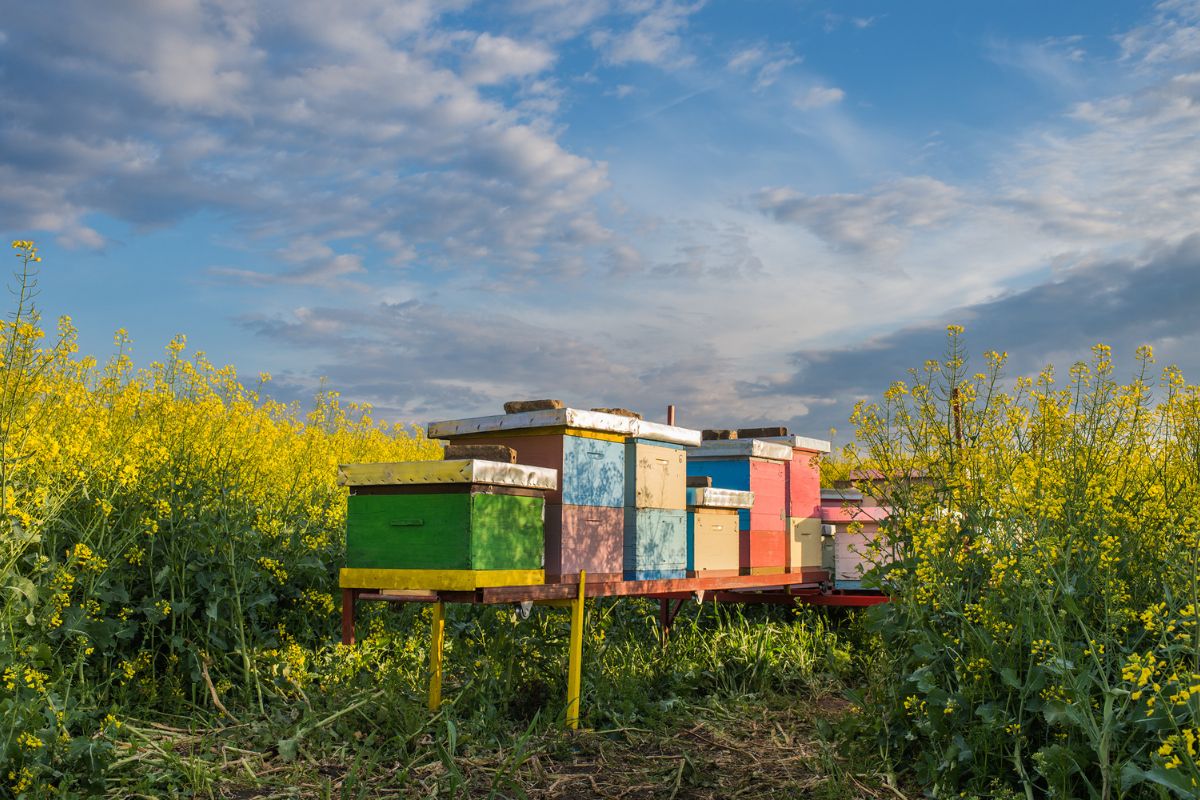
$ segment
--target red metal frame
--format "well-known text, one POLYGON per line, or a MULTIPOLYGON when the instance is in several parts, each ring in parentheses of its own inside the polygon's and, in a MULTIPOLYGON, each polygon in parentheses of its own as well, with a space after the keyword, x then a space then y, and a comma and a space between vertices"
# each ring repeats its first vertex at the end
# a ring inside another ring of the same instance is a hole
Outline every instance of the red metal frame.
MULTIPOLYGON (((585 582, 585 597, 641 597, 660 600, 660 634, 665 645, 669 630, 685 599, 692 598, 734 603, 804 604, 845 607, 865 607, 888 602, 886 595, 874 592, 831 590, 827 588, 830 574, 823 570, 809 570, 805 572, 638 581, 585 582)), ((499 604, 571 599, 579 595, 578 583, 555 583, 524 586, 484 588, 473 591, 448 591, 401 593, 388 593, 359 589, 343 589, 342 627, 344 644, 355 644, 356 601, 413 602, 442 602, 472 604, 499 604)))

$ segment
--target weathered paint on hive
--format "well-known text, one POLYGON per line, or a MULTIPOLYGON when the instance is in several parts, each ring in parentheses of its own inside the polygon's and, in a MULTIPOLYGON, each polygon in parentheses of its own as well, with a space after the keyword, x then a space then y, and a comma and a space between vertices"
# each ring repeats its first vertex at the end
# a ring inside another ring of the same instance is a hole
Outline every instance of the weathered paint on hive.
POLYGON ((862 529, 852 534, 847 525, 839 524, 834 537, 834 577, 839 584, 844 581, 859 581, 864 573, 872 567, 872 561, 880 556, 870 553, 871 546, 879 536, 879 524, 872 522, 862 524, 862 529))
POLYGON ((339 465, 338 484, 345 486, 359 486, 401 484, 415 485, 428 484, 469 483, 544 489, 555 489, 557 484, 556 475, 548 469, 534 466, 477 459, 459 459, 457 460, 351 464, 339 465))
POLYGON ((820 509, 821 519, 825 522, 833 524, 843 524, 857 521, 864 523, 879 522, 887 519, 890 510, 886 507, 874 506, 839 505, 823 505, 820 509))
POLYGON ((687 558, 687 531, 686 512, 682 510, 648 509, 638 509, 625 507, 624 512, 624 569, 626 573, 642 570, 686 570, 687 558))
POLYGON ((688 508, 695 507, 736 510, 752 508, 754 501, 754 496, 753 492, 709 486, 687 488, 687 504, 688 508))
POLYGON ((704 509, 688 512, 688 546, 687 569, 694 576, 719 576, 740 574, 740 536, 737 513, 733 510, 704 509))
POLYGON ((635 581, 666 580, 680 579, 688 577, 686 569, 656 569, 654 570, 639 570, 627 571, 623 574, 625 580, 635 581))
POLYGON ((625 505, 639 508, 684 509, 686 504, 686 451, 680 446, 663 445, 641 440, 628 440, 625 445, 625 470, 626 486, 625 505))
POLYGON ((499 434, 489 437, 462 437, 455 440, 464 443, 502 443, 516 450, 518 462, 556 470, 557 489, 547 493, 547 502, 551 504, 586 505, 620 507, 624 506, 625 478, 624 442, 569 435, 550 434, 505 436, 499 434))
POLYGON ((519 413, 431 423, 427 429, 429 438, 452 439, 497 431, 563 427, 589 430, 690 446, 700 445, 701 431, 656 423, 621 415, 570 408, 537 410, 519 413))
POLYGON ((536 585, 544 582, 543 570, 435 570, 413 569, 372 569, 344 568, 340 570, 339 583, 341 588, 392 590, 470 591, 479 588, 506 586, 536 585))
POLYGON ((749 462, 750 474, 750 487, 755 496, 755 502, 751 509, 741 512, 745 521, 744 528, 757 531, 786 531, 786 465, 778 462, 754 459, 749 462))
POLYGON ((492 431, 481 431, 454 437, 448 441, 459 443, 467 439, 494 444, 507 437, 534 436, 556 436, 569 435, 618 442, 624 442, 628 438, 624 434, 620 434, 574 428, 562 427, 555 427, 520 429, 503 429, 492 431))
POLYGON ((788 555, 787 566, 789 572, 798 572, 808 569, 821 569, 823 564, 823 539, 822 522, 820 517, 797 518, 793 517, 788 519, 788 555))
POLYGON ((786 487, 787 501, 786 514, 790 517, 809 517, 818 516, 821 503, 820 464, 821 454, 830 452, 829 442, 797 436, 771 437, 768 441, 792 447, 792 457, 786 467, 786 487))
POLYGON ((624 505, 625 495, 625 445, 620 443, 569 436, 564 437, 563 476, 563 504, 619 507, 624 505))
POLYGON ((786 531, 741 531, 740 536, 739 564, 742 574, 760 574, 774 572, 784 572, 786 568, 786 531))
POLYGON ((542 498, 495 494, 445 494, 353 495, 348 498, 346 558, 347 567, 370 569, 458 569, 475 570, 538 569, 542 568, 544 502, 542 498))
POLYGON ((548 582, 576 581, 580 570, 586 570, 589 581, 620 580, 623 569, 624 548, 624 514, 622 508, 569 505, 548 505, 546 513, 545 546, 545 569, 548 582))

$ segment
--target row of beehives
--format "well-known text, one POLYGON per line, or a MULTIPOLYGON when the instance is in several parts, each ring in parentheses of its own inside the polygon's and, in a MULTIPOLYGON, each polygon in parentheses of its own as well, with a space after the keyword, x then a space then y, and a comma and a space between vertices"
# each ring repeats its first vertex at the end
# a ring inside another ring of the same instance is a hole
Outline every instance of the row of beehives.
POLYGON ((643 580, 828 570, 840 586, 857 586, 866 547, 884 512, 864 505, 855 491, 821 492, 820 456, 830 450, 827 442, 787 434, 783 429, 744 431, 736 438, 706 439, 700 431, 645 421, 631 414, 563 408, 554 401, 541 401, 528 411, 513 403, 504 415, 429 424, 429 437, 448 440, 445 461, 344 466, 341 480, 351 488, 347 524, 347 567, 341 575, 343 588, 462 588, 576 580, 583 569, 592 581, 643 580))

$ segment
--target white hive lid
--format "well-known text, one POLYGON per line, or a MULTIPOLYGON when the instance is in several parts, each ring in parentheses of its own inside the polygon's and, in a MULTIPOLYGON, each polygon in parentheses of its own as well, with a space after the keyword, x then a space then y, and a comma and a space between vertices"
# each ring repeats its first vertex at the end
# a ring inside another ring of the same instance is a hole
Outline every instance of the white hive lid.
POLYGON ((801 436, 791 435, 786 436, 772 437, 765 437, 762 441, 774 442, 787 445, 793 448, 823 453, 827 453, 831 452, 831 444, 829 441, 801 436))
POLYGON ((703 441, 700 446, 688 451, 688 460, 701 460, 719 458, 756 458, 788 462, 793 459, 793 450, 791 446, 762 439, 729 439, 725 440, 711 440, 703 441))
POLYGON ((427 427, 428 438, 448 439, 502 431, 565 427, 690 446, 700 445, 701 431, 642 420, 626 416, 571 408, 549 409, 429 423, 427 427))
POLYGON ((484 460, 456 460, 377 463, 339 465, 338 485, 351 486, 407 485, 470 483, 488 484, 513 487, 552 490, 557 489, 557 474, 555 469, 484 460))
POLYGON ((728 489, 713 487, 688 487, 687 492, 687 506, 692 507, 719 508, 739 509, 752 507, 754 502, 754 493, 750 491, 728 489))

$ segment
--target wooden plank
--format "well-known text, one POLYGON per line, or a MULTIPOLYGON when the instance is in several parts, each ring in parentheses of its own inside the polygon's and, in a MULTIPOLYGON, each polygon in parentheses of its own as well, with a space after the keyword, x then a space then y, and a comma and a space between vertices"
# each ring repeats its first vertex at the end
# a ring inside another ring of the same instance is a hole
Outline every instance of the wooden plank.
POLYGON ((423 589, 461 591, 490 587, 511 587, 542 584, 544 580, 543 570, 435 570, 413 569, 365 569, 343 568, 340 572, 340 587, 345 588, 388 589, 423 589))
POLYGON ((737 431, 726 429, 705 429, 701 431, 702 441, 728 440, 738 438, 737 431))
MULTIPOLYGON (((798 586, 814 582, 813 574, 783 574, 724 576, 643 581, 624 581, 592 582, 590 574, 587 583, 587 597, 626 596, 661 596, 668 595, 685 596, 698 591, 706 592, 724 590, 798 586)), ((479 600, 484 603, 504 603, 531 600, 571 598, 577 595, 577 583, 482 588, 479 600)))
POLYGON ((511 401, 503 403, 503 407, 506 414, 511 414, 542 410, 555 410, 565 408, 564 402, 553 399, 542 399, 540 400, 511 401))
POLYGON ((691 488, 706 488, 712 486, 712 477, 707 475, 690 475, 686 477, 686 487, 691 488))

